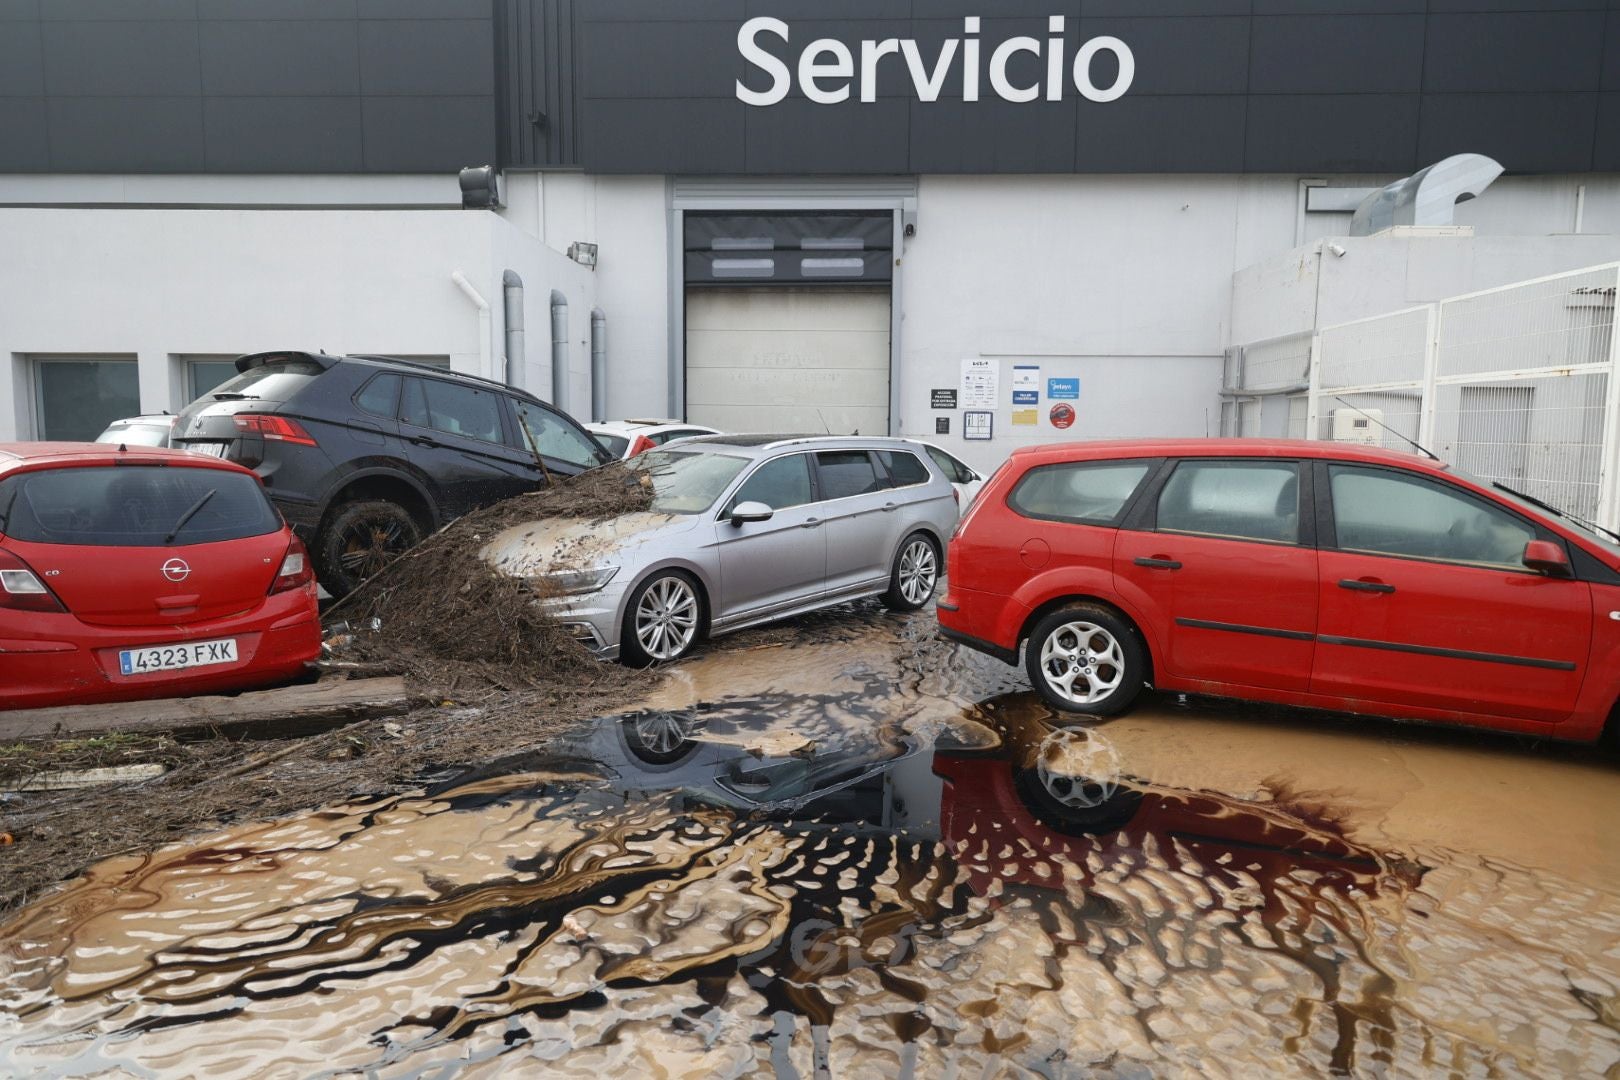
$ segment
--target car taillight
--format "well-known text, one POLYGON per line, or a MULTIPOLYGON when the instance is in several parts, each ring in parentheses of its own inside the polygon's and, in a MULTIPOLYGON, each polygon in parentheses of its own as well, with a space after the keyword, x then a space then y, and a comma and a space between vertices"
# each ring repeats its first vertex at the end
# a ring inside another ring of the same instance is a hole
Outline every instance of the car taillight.
POLYGON ((298 538, 294 537, 269 591, 271 595, 307 586, 315 580, 307 551, 304 545, 298 538))
POLYGON ((638 435, 632 444, 628 457, 634 457, 647 450, 652 449, 655 445, 649 438, 643 435, 638 435))
POLYGON ((233 418, 234 425, 239 431, 258 435, 267 440, 280 441, 301 445, 316 446, 316 441, 301 424, 295 420, 272 414, 244 412, 235 414, 233 418))
POLYGON ((20 558, 0 549, 0 608, 29 611, 59 613, 67 610, 32 570, 20 558))

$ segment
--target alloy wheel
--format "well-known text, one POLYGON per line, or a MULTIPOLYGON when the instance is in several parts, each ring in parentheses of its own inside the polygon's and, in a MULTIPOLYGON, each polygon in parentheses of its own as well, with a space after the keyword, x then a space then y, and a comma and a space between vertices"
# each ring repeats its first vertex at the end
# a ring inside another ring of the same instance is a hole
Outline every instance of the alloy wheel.
POLYGON ((1047 636, 1041 648, 1040 669, 1049 687, 1060 697, 1078 704, 1092 704, 1106 699, 1119 688, 1124 674, 1125 660, 1120 644, 1109 631, 1092 622, 1073 621, 1058 626, 1047 636))
POLYGON ((670 576, 654 582, 642 595, 635 614, 635 631, 638 644, 653 660, 671 660, 682 654, 694 639, 698 626, 698 601, 690 584, 680 577, 670 576))
POLYGON ((909 604, 921 606, 934 591, 937 575, 937 557, 931 544, 924 539, 917 539, 908 545, 902 553, 899 570, 899 581, 901 594, 909 604))
POLYGON ((359 522, 346 529, 342 535, 342 551, 338 559, 344 572, 359 580, 372 576, 408 548, 402 527, 396 522, 359 522))

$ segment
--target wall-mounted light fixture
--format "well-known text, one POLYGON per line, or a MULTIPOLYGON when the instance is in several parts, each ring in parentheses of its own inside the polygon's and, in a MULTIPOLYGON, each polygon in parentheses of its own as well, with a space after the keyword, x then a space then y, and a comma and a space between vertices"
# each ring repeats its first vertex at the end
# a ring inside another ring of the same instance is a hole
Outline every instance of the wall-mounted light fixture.
POLYGON ((477 167, 466 167, 459 171, 459 182, 463 208, 468 209, 495 209, 501 206, 497 173, 495 167, 486 165, 477 167))
POLYGON ((594 243, 582 242, 572 242, 567 250, 567 256, 585 267, 594 269, 597 263, 598 245, 594 243))

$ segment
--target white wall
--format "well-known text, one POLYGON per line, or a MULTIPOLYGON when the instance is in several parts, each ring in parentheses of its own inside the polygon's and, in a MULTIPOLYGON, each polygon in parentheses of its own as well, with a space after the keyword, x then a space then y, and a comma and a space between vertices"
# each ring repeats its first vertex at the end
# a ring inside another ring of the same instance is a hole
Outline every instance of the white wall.
MULTIPOLYGON (((454 369, 497 378, 503 373, 501 272, 509 265, 525 277, 531 358, 546 362, 537 391, 549 399, 549 291, 562 286, 584 314, 576 334, 588 335, 593 282, 588 271, 545 249, 492 214, 471 211, 333 210, 0 209, 0 375, 0 440, 32 435, 27 356, 46 354, 135 354, 139 360, 142 410, 174 409, 186 396, 172 355, 233 354, 272 349, 449 355, 454 369), (458 269, 491 306, 489 358, 482 358, 476 309, 450 279, 458 269)), ((585 409, 577 394, 570 403, 578 415, 589 409, 588 345, 575 351, 585 409)))

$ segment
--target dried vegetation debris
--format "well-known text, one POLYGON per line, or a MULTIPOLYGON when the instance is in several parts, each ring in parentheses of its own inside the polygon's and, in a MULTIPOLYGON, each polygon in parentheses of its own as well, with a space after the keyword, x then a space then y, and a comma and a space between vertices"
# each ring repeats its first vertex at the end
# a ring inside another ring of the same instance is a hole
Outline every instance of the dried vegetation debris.
POLYGON ((558 687, 560 678, 592 681, 605 677, 596 661, 533 601, 541 594, 539 583, 498 573, 480 555, 489 542, 503 531, 525 523, 561 517, 601 522, 650 508, 653 493, 642 474, 617 462, 558 482, 545 489, 521 495, 459 518, 389 565, 328 612, 328 618, 378 619, 378 631, 355 637, 351 647, 356 658, 394 668, 441 689, 463 691, 479 686, 510 690, 558 687))

